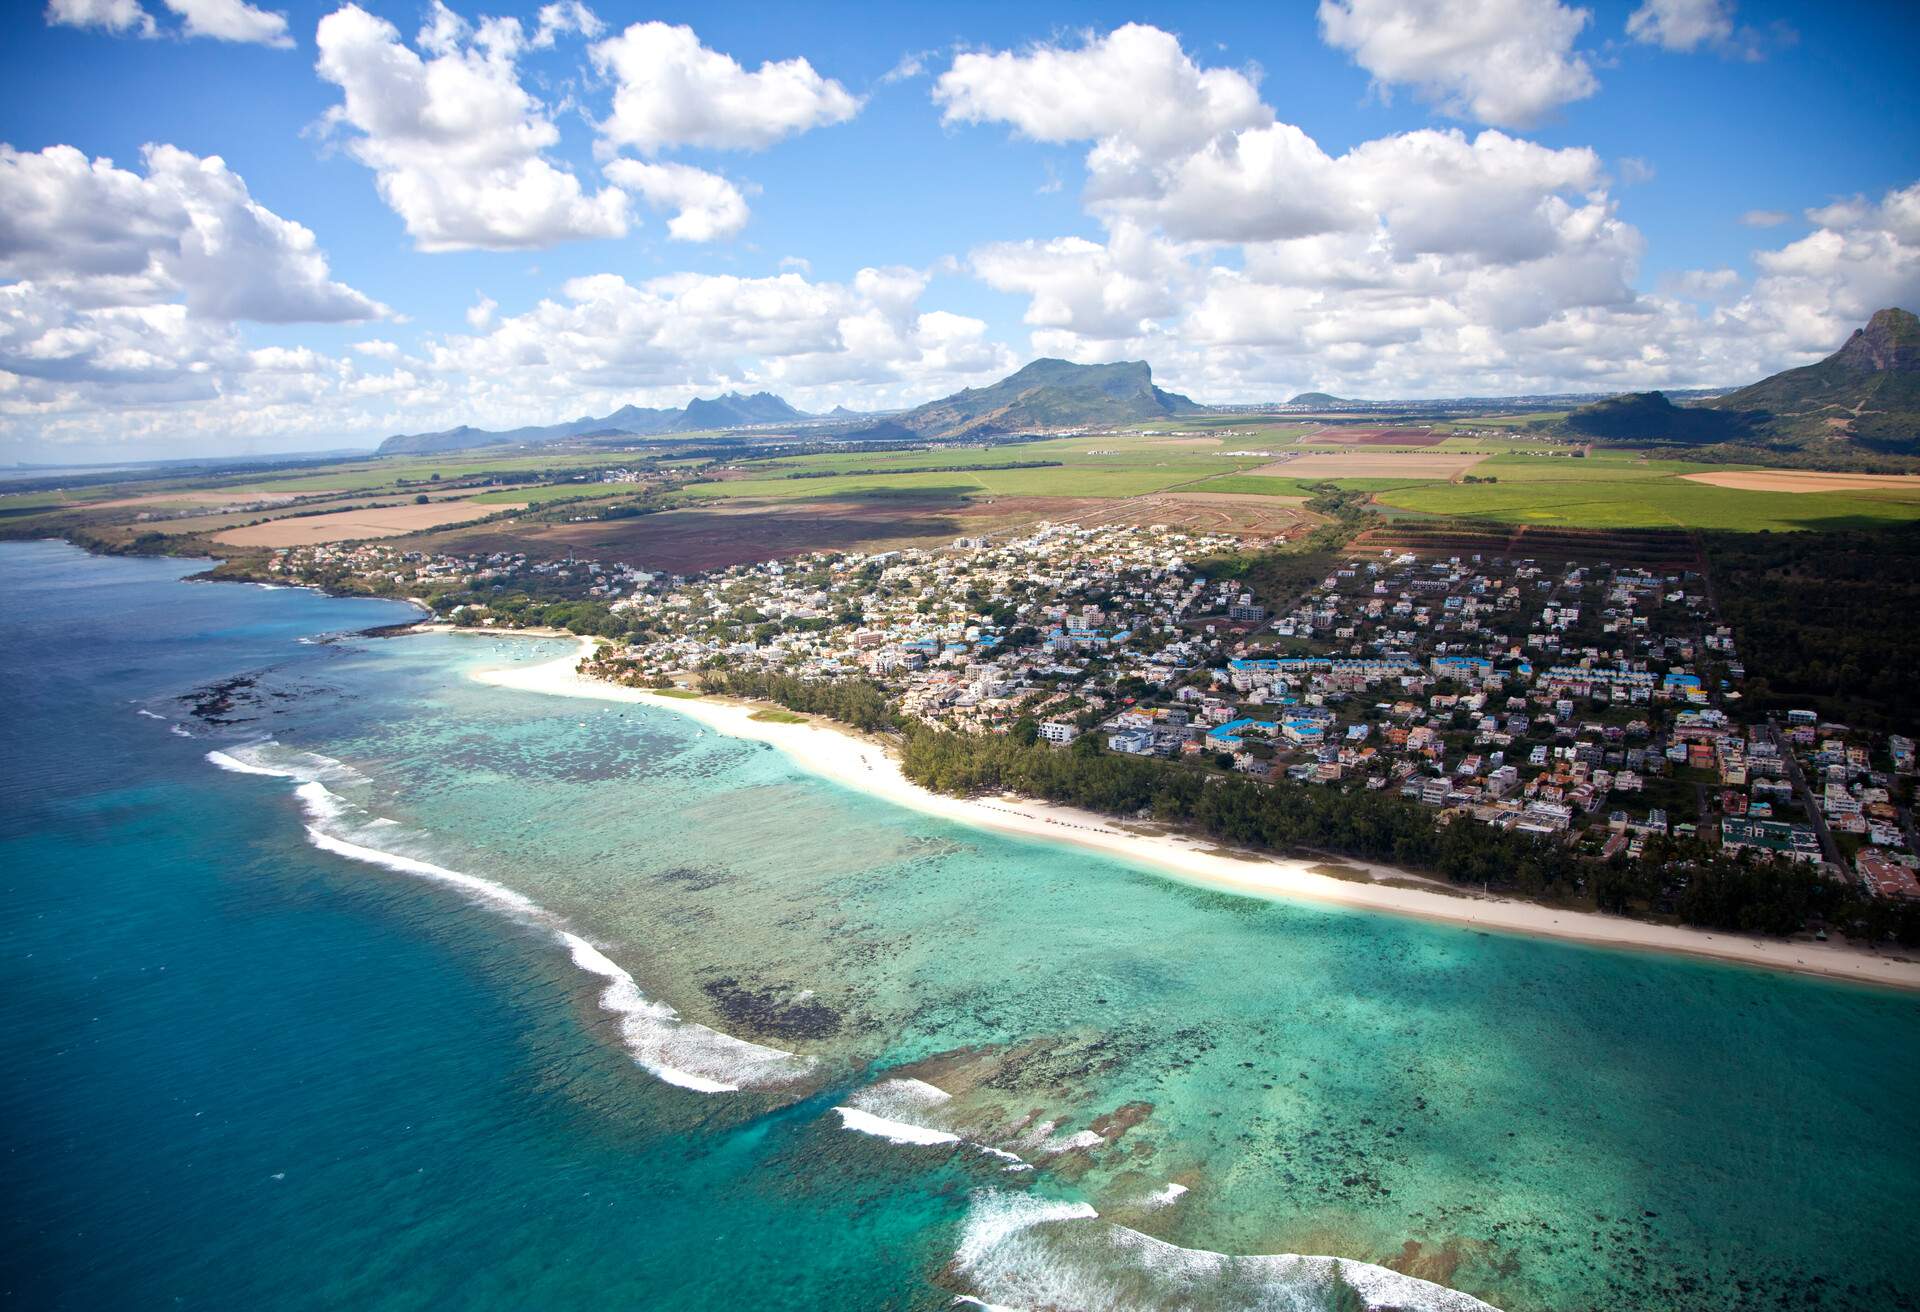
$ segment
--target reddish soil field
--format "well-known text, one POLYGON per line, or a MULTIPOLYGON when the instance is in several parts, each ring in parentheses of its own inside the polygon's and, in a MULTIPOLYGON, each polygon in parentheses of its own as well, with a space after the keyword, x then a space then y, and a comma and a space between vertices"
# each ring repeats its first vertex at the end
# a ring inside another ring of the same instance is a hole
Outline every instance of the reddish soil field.
POLYGON ((1014 534, 1040 522, 1159 524, 1201 532, 1229 532, 1255 539, 1285 538, 1309 521, 1284 499, 1260 496, 1166 493, 1122 500, 1065 497, 919 498, 898 496, 834 499, 806 503, 737 501, 622 520, 551 524, 489 524, 431 534, 418 541, 422 550, 523 552, 539 560, 573 555, 681 574, 829 550, 881 551, 907 547, 944 548, 958 538, 1014 534))

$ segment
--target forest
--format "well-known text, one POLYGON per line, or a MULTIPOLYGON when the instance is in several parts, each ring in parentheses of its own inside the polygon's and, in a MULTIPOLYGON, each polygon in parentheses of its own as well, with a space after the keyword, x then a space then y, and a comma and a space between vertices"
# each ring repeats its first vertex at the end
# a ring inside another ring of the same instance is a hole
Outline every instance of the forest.
POLYGON ((1743 690, 1750 708, 1763 711, 1803 707, 1858 727, 1913 734, 1920 716, 1920 525, 1884 529, 1801 533, 1710 534, 1705 541, 1720 614, 1731 626, 1748 675, 1743 690))

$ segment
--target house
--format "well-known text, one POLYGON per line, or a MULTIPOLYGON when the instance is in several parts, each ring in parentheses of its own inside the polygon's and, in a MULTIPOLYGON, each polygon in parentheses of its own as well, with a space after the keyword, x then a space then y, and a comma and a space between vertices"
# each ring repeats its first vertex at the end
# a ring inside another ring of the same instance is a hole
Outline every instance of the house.
POLYGON ((1920 881, 1913 870, 1888 858, 1884 853, 1870 849, 1863 849, 1856 858, 1856 872, 1862 885, 1870 895, 1882 897, 1920 898, 1920 881))
POLYGON ((1038 735, 1040 739, 1054 745, 1062 745, 1072 742, 1078 735, 1078 730, 1072 723, 1065 721, 1053 720, 1043 722, 1038 725, 1038 735))
POLYGON ((1748 818, 1726 817, 1721 822, 1723 848, 1731 852, 1754 851, 1767 855, 1817 864, 1822 859, 1818 837, 1811 828, 1777 821, 1748 818))

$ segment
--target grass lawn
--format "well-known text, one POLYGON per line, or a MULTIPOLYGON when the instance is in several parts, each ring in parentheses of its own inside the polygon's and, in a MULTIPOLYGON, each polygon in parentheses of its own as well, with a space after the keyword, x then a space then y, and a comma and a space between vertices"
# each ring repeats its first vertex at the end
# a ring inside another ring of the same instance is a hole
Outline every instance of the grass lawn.
POLYGON ((755 721, 788 724, 801 724, 810 722, 806 716, 782 709, 769 708, 754 711, 749 718, 755 721))

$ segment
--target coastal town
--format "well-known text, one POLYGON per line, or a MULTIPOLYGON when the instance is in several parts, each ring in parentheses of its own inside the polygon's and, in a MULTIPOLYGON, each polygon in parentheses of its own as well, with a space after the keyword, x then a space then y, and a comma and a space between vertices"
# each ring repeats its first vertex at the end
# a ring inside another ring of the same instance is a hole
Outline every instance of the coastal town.
POLYGON ((1067 750, 1149 757, 1275 785, 1390 794, 1433 811, 1437 823, 1474 822, 1564 845, 1600 860, 1640 857, 1651 842, 1803 862, 1875 899, 1920 899, 1912 808, 1916 745, 1907 734, 1870 732, 1800 709, 1750 714, 1741 690, 1748 677, 1735 635, 1717 616, 1708 582, 1697 570, 1348 548, 1330 554, 1326 573, 1289 597, 1265 597, 1231 572, 1244 544, 1232 537, 1155 527, 1045 523, 1008 537, 957 539, 948 549, 818 553, 684 576, 580 559, 535 561, 520 553, 438 555, 372 543, 279 549, 264 565, 266 577, 410 597, 447 622, 485 629, 557 623, 607 638, 595 672, 648 687, 694 686, 718 671, 871 682, 900 719, 963 733, 1013 736, 1067 750))

